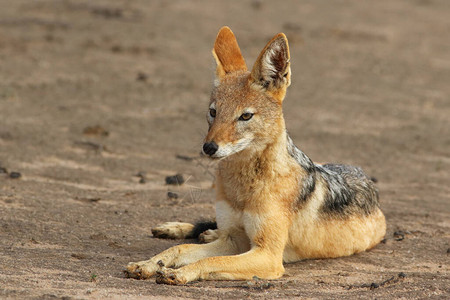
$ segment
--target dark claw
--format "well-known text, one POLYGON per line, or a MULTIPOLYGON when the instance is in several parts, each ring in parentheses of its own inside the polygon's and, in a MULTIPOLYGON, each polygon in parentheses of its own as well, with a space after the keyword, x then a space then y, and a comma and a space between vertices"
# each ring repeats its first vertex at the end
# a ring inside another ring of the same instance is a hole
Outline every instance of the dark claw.
POLYGON ((165 283, 165 277, 163 272, 159 271, 157 271, 156 282, 156 283, 161 284, 165 283))
POLYGON ((127 269, 123 269, 122 271, 124 274, 126 278, 130 278, 130 274, 128 270, 127 269))
POLYGON ((172 273, 168 274, 164 274, 163 272, 159 271, 158 273, 157 271, 156 283, 161 284, 175 285, 180 284, 179 280, 177 280, 175 274, 172 273))
POLYGON ((134 272, 130 272, 129 270, 125 269, 123 271, 124 273, 127 278, 140 279, 140 273, 134 272))

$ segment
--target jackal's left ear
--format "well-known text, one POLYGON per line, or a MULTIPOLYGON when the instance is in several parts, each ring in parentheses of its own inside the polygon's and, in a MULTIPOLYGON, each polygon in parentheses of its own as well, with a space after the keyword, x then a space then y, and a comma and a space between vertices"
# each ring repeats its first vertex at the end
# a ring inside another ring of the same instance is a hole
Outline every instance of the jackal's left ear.
POLYGON ((258 88, 266 91, 281 102, 285 96, 287 87, 290 85, 291 70, 290 69, 290 58, 288 42, 286 37, 283 33, 279 33, 267 44, 260 54, 256 61, 251 73, 251 77, 252 85, 258 88))
POLYGON ((220 29, 220 30, 216 38, 215 44, 212 52, 217 64, 216 73, 216 77, 220 78, 226 75, 226 74, 238 71, 247 71, 247 67, 244 59, 242 55, 236 39, 233 33, 229 27, 225 26, 220 29))

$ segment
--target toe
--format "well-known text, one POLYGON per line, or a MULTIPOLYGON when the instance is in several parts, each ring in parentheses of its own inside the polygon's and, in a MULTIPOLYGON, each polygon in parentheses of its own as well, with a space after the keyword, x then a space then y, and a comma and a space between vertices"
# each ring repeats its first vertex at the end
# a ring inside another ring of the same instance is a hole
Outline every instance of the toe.
POLYGON ((140 279, 148 279, 153 274, 151 274, 142 266, 136 263, 130 263, 126 268, 124 271, 125 275, 129 278, 140 279))
POLYGON ((171 273, 164 272, 162 271, 158 271, 157 274, 156 279, 156 283, 160 284, 177 285, 184 284, 187 282, 184 280, 180 280, 175 273, 171 272, 171 273))

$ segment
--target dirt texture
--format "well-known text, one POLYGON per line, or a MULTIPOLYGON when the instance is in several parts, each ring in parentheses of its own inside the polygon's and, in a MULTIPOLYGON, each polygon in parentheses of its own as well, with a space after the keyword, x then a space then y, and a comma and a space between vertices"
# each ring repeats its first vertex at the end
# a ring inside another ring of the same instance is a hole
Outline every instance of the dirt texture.
POLYGON ((290 298, 446 298, 450 297, 450 0, 375 1, 176 1, 0 0, 0 298, 71 299, 129 298, 164 299, 179 297, 197 299, 290 298), (284 106, 287 127, 297 146, 317 162, 337 162, 358 165, 378 180, 382 208, 386 216, 388 227, 385 241, 368 252, 338 259, 308 260, 286 265, 286 274, 278 281, 203 281, 180 286, 157 285, 153 280, 142 281, 124 278, 122 270, 128 262, 146 259, 167 248, 186 241, 152 239, 150 228, 164 221, 192 221, 214 217, 213 163, 198 156, 207 126, 205 116, 215 68, 211 54, 216 33, 224 24, 232 27, 250 67, 269 38, 279 32, 286 33, 291 46, 292 82, 284 106), (185 182, 179 186, 166 184, 166 177, 181 174, 185 182))

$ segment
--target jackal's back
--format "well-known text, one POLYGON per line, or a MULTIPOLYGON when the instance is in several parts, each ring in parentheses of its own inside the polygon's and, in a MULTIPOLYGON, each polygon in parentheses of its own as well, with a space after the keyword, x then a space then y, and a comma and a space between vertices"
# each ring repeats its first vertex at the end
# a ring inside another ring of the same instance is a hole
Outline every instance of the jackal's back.
POLYGON ((317 191, 317 185, 321 186, 323 197, 319 210, 321 217, 326 218, 340 217, 343 218, 347 216, 354 215, 368 216, 379 208, 378 193, 373 181, 366 175, 360 167, 338 164, 326 164, 324 165, 314 164, 310 158, 295 146, 291 138, 287 136, 287 149, 289 153, 305 171, 300 187, 299 197, 294 205, 302 206, 306 204, 317 191))
POLYGON ((326 217, 344 217, 350 215, 355 215, 368 216, 379 208, 378 192, 372 180, 358 167, 348 165, 334 164, 326 164, 322 166, 317 165, 315 170, 325 179, 326 185, 326 195, 323 204, 320 209, 320 213, 326 217))

